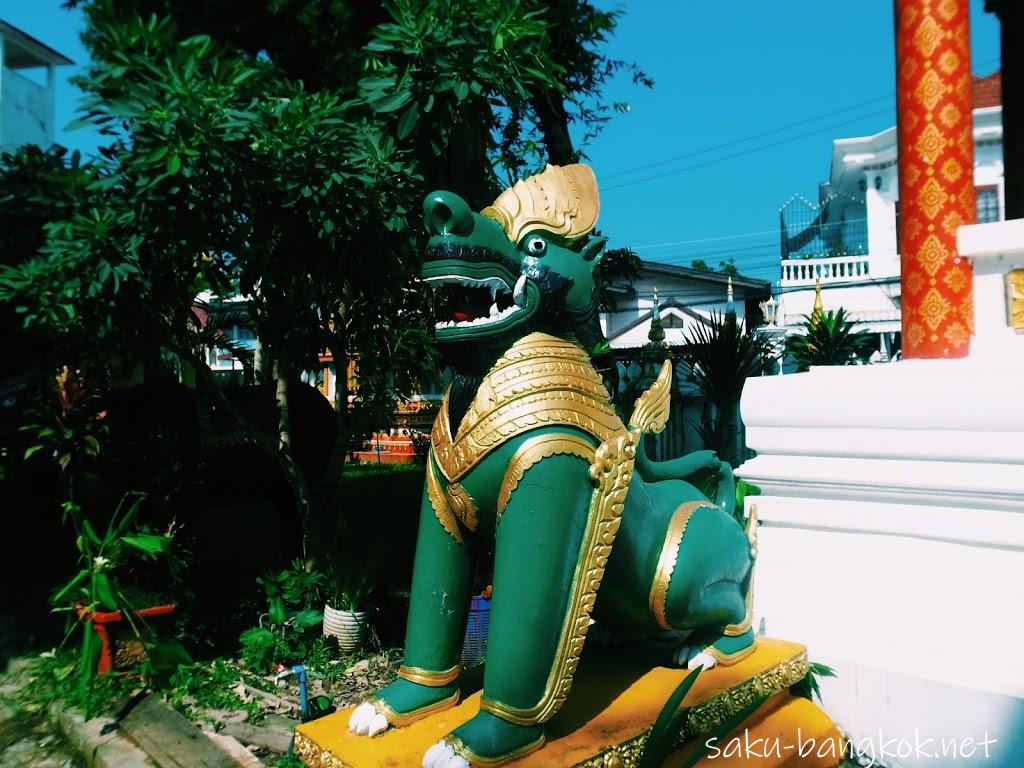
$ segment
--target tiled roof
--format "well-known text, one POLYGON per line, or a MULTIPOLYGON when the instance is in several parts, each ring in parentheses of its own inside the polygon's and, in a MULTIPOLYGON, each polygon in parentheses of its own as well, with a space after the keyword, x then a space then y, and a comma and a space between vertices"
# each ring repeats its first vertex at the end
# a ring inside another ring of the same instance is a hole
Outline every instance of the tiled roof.
POLYGON ((1001 71, 997 70, 986 77, 973 77, 973 109, 1001 106, 1001 71))
MULTIPOLYGON (((642 272, 716 283, 727 284, 729 276, 721 272, 705 271, 677 265, 643 260, 642 265, 642 272)), ((770 288, 770 282, 736 274, 733 278, 734 286, 761 292, 768 292, 770 288)))

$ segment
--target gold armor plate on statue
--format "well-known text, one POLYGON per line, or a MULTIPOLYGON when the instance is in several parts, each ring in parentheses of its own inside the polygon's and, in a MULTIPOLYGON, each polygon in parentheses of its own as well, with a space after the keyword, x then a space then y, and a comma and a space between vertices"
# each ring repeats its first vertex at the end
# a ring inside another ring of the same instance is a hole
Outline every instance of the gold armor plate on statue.
POLYGON ((447 392, 431 435, 431 444, 438 467, 448 481, 457 482, 488 454, 506 441, 533 429, 550 426, 571 426, 595 437, 600 444, 626 429, 610 404, 608 393, 585 351, 575 344, 541 333, 533 333, 519 340, 501 356, 484 378, 470 407, 453 437, 450 432, 447 392))

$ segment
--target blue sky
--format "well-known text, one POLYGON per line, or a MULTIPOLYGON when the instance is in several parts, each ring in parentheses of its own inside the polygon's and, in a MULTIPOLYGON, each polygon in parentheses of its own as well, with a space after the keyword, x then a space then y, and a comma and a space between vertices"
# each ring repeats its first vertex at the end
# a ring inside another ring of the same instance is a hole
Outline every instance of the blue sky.
MULTIPOLYGON (((615 116, 586 150, 602 186, 601 228, 615 246, 630 245, 647 259, 687 265, 697 257, 713 264, 732 256, 743 273, 766 279, 778 278, 778 207, 795 192, 816 200, 818 183, 828 175, 833 138, 871 134, 895 124, 892 0, 788 0, 784 2, 665 0, 633 0, 627 3, 597 0, 599 7, 621 9, 620 27, 606 49, 610 56, 636 62, 656 81, 653 91, 633 86, 627 76, 617 78, 607 89, 607 101, 629 101, 630 113, 615 116)), ((80 95, 67 81, 88 59, 78 38, 83 26, 82 12, 61 9, 61 0, 0 0, 0 17, 75 60, 77 66, 61 68, 57 101, 57 125, 71 123, 80 95)), ((995 17, 982 11, 983 0, 970 0, 974 71, 985 75, 998 67, 999 31, 995 17)), ((99 137, 81 130, 58 133, 58 142, 88 152, 95 151, 99 137)))
MULTIPOLYGON (((601 7, 623 10, 618 30, 607 50, 611 56, 636 61, 656 82, 649 92, 620 77, 607 92, 610 99, 630 101, 631 113, 617 116, 587 150, 603 191, 600 225, 614 245, 631 245, 645 259, 688 265, 696 257, 713 264, 732 256, 743 273, 769 280, 778 279, 778 209, 794 192, 816 201, 818 183, 829 176, 832 139, 872 134, 895 124, 893 0, 791 0, 769 3, 738 0, 719 2, 634 1, 626 3, 601 2, 601 7), (631 169, 757 135, 750 141, 637 171, 631 169), (767 132, 840 110, 846 110, 785 131, 767 132), (750 150, 812 132, 818 132, 759 151, 750 150)), ((974 72, 984 75, 999 67, 999 27, 995 16, 982 12, 983 0, 970 0, 974 72)))

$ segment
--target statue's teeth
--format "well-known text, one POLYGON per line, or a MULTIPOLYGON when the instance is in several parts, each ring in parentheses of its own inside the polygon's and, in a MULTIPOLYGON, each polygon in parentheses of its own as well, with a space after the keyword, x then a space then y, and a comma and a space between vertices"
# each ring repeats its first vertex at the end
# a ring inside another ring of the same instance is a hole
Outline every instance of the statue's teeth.
POLYGON ((496 303, 492 303, 489 310, 489 315, 492 317, 496 316, 499 312, 499 310, 496 303))
POLYGON ((526 294, 525 296, 526 279, 526 275, 521 275, 517 281, 513 293, 513 299, 516 305, 522 308, 526 306, 526 294))

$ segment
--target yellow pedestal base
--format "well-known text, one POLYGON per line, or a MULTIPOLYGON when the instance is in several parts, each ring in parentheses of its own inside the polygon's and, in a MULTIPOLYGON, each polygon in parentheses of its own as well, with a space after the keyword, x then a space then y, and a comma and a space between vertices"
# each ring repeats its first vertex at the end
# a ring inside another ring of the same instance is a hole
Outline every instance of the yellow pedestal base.
MULTIPOLYGON (((808 665, 806 650, 802 645, 760 637, 755 653, 731 667, 717 667, 701 674, 683 702, 688 709, 687 734, 708 734, 734 713, 760 696, 773 695, 739 730, 715 745, 720 753, 701 762, 709 768, 830 768, 839 762, 839 735, 832 721, 811 702, 791 697, 786 690, 807 675, 808 665), (833 740, 832 748, 819 746, 833 740)), ((626 653, 585 657, 565 706, 547 725, 547 742, 542 749, 506 765, 518 768, 551 768, 577 766, 588 768, 625 768, 636 765, 650 729, 667 699, 687 674, 686 670, 641 666, 626 653)), ((420 766, 425 750, 478 712, 480 695, 477 691, 451 710, 433 715, 402 729, 394 729, 372 739, 353 735, 347 728, 350 709, 298 727, 295 750, 309 768, 382 768, 420 766)), ((668 762, 677 767, 695 744, 691 743, 668 762)))

